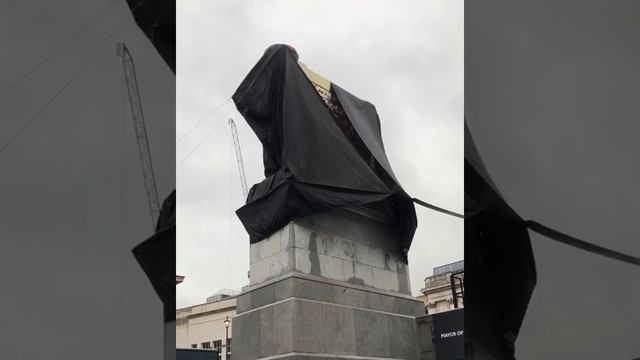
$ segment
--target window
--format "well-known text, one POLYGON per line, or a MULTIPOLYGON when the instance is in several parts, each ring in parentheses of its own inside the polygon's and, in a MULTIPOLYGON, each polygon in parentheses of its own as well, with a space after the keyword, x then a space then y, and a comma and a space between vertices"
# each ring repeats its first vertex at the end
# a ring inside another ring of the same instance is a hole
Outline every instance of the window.
POLYGON ((201 343, 203 349, 210 349, 211 347, 211 342, 205 342, 201 343))
POLYGON ((218 360, 221 360, 222 358, 222 340, 217 340, 213 341, 213 348, 218 351, 218 360))
POLYGON ((192 349, 193 348, 197 348, 197 344, 191 344, 192 349))

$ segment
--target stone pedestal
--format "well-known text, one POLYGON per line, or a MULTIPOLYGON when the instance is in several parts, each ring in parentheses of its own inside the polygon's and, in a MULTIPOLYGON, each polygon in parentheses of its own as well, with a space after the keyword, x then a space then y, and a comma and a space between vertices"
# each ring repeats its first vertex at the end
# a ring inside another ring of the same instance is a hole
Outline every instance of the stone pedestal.
POLYGON ((237 314, 234 318, 233 355, 235 359, 301 359, 419 359, 419 342, 415 317, 424 314, 423 304, 411 295, 407 268, 394 244, 393 233, 389 226, 372 215, 361 211, 339 210, 292 222, 270 237, 251 246, 250 287, 237 297, 237 314))

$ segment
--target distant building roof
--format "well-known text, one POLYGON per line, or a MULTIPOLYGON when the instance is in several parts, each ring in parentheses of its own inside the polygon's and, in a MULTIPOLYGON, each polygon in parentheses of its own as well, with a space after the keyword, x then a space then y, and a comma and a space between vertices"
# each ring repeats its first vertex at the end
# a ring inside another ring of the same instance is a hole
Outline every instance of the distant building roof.
POLYGON ((433 276, 464 270, 464 259, 459 261, 448 264, 436 267, 433 270, 433 276))
POLYGON ((221 300, 225 298, 234 297, 240 294, 240 291, 231 289, 224 288, 216 292, 207 298, 206 301, 208 303, 215 302, 221 300))

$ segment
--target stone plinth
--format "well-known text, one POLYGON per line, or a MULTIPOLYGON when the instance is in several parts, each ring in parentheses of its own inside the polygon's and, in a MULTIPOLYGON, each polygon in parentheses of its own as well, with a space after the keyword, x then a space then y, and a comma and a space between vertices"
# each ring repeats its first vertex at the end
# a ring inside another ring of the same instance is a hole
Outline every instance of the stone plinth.
POLYGON ((392 232, 388 225, 368 215, 351 211, 341 210, 311 217, 291 223, 270 237, 251 246, 250 287, 237 297, 237 314, 234 318, 233 355, 235 359, 360 359, 419 359, 419 340, 415 317, 424 314, 423 303, 411 296, 407 269, 394 245, 392 232))
POLYGON ((393 230, 374 216, 347 210, 339 210, 318 215, 293 222, 271 236, 250 246, 250 285, 256 285, 291 272, 297 272, 351 283, 410 295, 410 284, 407 268, 395 243, 393 230))

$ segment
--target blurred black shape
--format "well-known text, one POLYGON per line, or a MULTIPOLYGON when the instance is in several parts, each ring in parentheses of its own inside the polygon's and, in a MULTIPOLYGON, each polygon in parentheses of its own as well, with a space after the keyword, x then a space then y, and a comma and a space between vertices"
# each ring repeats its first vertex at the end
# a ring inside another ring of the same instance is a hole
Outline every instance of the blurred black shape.
MULTIPOLYGON (((155 234, 133 249, 133 254, 145 272, 157 294, 163 302, 165 322, 175 321, 175 287, 174 278, 175 274, 176 214, 176 191, 174 190, 164 201, 156 227, 155 234)), ((152 43, 165 62, 175 75, 176 41, 176 31, 175 27, 176 3, 172 0, 126 0, 139 27, 152 43)))
POLYGON ((135 20, 138 26, 152 43, 165 62, 170 68, 175 75, 176 67, 176 2, 173 0, 127 0, 127 3, 132 11, 135 20))
POLYGON ((536 272, 532 249, 526 224, 523 220, 505 201, 493 183, 484 166, 465 122, 465 159, 464 163, 465 181, 465 345, 466 359, 514 359, 515 341, 523 321, 530 298, 536 283, 536 272))
POLYGON ((165 323, 175 320, 175 285, 174 281, 176 264, 175 266, 176 212, 176 194, 175 190, 164 200, 154 234, 149 238, 134 248, 133 253, 138 262, 151 282, 154 289, 162 301, 164 306, 165 323))

